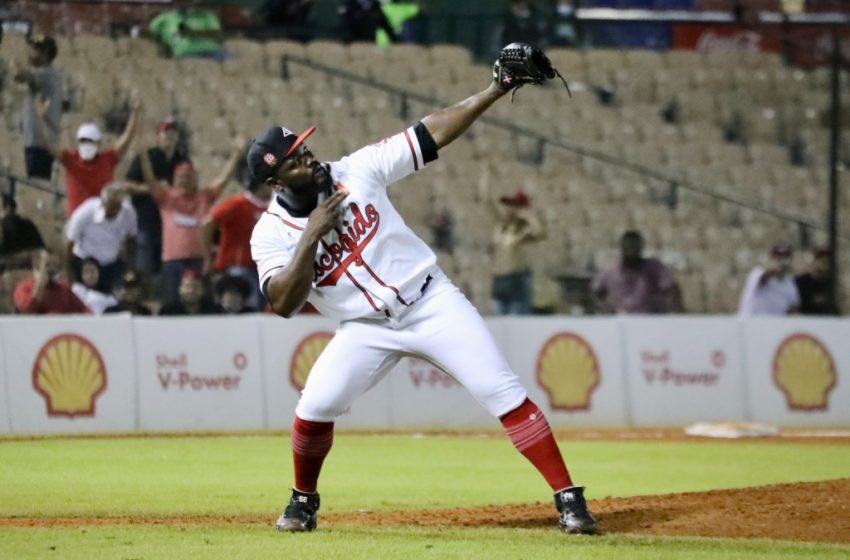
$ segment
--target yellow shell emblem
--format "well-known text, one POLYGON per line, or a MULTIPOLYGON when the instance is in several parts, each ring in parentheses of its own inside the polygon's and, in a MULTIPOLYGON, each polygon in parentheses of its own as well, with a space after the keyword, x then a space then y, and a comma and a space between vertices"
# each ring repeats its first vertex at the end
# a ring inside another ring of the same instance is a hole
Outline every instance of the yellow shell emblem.
POLYGON ((32 371, 33 385, 35 390, 46 399, 48 416, 95 416, 95 400, 107 388, 107 379, 106 370, 101 355, 91 342, 79 335, 64 333, 56 336, 47 341, 36 356, 32 371))
POLYGON ((333 337, 332 333, 324 332, 317 332, 309 335, 300 342, 293 353, 290 366, 290 381, 293 386, 300 391, 304 388, 308 376, 312 368, 319 356, 333 337))
POLYGON ((567 332, 554 335, 545 342, 538 356, 536 374, 538 383, 547 393, 551 409, 569 411, 585 411, 590 409, 592 393, 600 383, 600 373, 597 358, 591 346, 579 335, 567 332))
POLYGON ((788 407, 792 410, 809 411, 826 410, 828 406, 828 396, 837 383, 837 372, 830 352, 819 340, 807 334, 797 333, 786 338, 779 346, 773 359, 773 377, 775 383, 784 393, 788 407))

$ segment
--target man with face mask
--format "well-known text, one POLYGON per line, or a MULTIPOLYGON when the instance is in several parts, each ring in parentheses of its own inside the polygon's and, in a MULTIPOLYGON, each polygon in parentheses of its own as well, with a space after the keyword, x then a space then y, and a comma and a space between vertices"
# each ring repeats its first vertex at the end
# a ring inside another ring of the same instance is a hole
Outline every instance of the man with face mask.
POLYGON ((48 150, 66 169, 66 212, 68 217, 88 198, 97 197, 106 184, 113 180, 115 168, 129 146, 134 134, 139 117, 140 102, 134 94, 131 98, 131 112, 123 133, 112 146, 104 149, 101 148, 102 135, 98 126, 93 123, 85 123, 79 126, 76 134, 77 146, 75 150, 63 148, 46 136, 45 116, 49 108, 50 103, 43 101, 37 104, 37 127, 40 137, 44 139, 48 150))
POLYGON ((591 291, 597 310, 602 313, 641 314, 667 313, 676 310, 678 293, 677 285, 669 269, 657 259, 643 257, 644 240, 638 231, 626 231, 621 238, 621 258, 619 263, 597 274, 591 284, 591 291))

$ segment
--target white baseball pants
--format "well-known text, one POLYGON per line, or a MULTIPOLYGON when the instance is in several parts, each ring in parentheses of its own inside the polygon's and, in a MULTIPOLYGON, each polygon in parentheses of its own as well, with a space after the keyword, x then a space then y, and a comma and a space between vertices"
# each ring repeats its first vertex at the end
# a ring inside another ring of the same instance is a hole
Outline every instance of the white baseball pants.
POLYGON ((377 384, 401 358, 410 355, 427 360, 447 373, 464 386, 480 404, 494 416, 499 417, 518 407, 527 397, 526 391, 502 355, 479 313, 459 290, 441 271, 437 271, 421 299, 411 304, 400 317, 352 320, 341 323, 334 336, 311 370, 295 412, 303 420, 328 423, 347 411, 354 400, 377 384))

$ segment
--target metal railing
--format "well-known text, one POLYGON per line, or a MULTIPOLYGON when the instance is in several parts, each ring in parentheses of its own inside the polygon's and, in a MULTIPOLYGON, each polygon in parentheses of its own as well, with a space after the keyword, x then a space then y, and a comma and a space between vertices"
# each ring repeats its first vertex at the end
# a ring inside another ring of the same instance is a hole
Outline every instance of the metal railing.
POLYGON ((7 169, 0 168, 0 180, 6 184, 6 193, 14 197, 17 193, 18 185, 23 185, 55 196, 62 199, 66 196, 65 192, 56 189, 42 181, 20 176, 13 173, 7 169))

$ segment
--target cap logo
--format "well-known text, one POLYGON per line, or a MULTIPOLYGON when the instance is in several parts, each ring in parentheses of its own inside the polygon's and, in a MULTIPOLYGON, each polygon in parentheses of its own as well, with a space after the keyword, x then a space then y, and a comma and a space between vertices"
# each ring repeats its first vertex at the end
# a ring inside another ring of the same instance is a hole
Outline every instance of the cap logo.
POLYGON ((269 166, 274 166, 277 162, 277 158, 271 153, 266 153, 263 157, 263 161, 269 166))
POLYGON ((284 137, 285 138, 291 135, 294 135, 294 133, 290 130, 285 127, 281 127, 282 132, 284 137))

